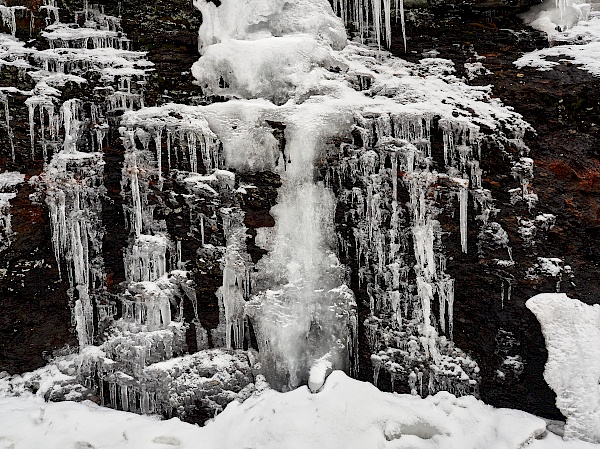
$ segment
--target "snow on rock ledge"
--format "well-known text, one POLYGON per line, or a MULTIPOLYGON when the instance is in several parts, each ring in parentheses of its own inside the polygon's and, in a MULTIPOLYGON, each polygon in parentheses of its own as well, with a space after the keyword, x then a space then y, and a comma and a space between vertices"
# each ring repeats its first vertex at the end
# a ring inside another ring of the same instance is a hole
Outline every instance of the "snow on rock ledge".
POLYGON ((528 300, 526 306, 534 313, 541 324, 548 352, 548 360, 543 377, 557 395, 556 405, 566 417, 565 439, 579 439, 600 444, 600 305, 589 306, 576 299, 569 298, 566 294, 540 294, 528 300))

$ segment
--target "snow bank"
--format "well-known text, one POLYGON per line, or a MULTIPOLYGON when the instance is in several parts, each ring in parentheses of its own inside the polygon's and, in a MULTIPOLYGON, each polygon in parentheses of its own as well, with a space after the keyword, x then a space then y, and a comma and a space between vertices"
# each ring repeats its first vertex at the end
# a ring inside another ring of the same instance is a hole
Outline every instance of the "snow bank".
POLYGON ((317 394, 311 394, 306 386, 286 394, 267 390, 243 403, 233 402, 212 422, 203 428, 183 423, 176 418, 165 421, 100 407, 88 401, 83 403, 45 403, 38 398, 0 398, 0 447, 18 449, 43 448, 47 449, 86 448, 136 449, 201 448, 237 449, 247 447, 266 449, 304 449, 312 447, 327 449, 415 448, 430 449, 515 449, 525 447, 536 449, 592 449, 597 446, 580 442, 564 442, 554 434, 544 435, 546 426, 543 420, 523 412, 505 409, 494 409, 471 397, 456 398, 448 393, 441 393, 423 400, 411 396, 382 393, 370 384, 352 380, 337 370, 330 375, 323 390, 317 394))
POLYGON ((540 294, 527 301, 526 306, 534 313, 541 324, 548 351, 548 360, 544 374, 544 378, 557 395, 557 406, 567 418, 565 429, 565 439, 579 439, 600 444, 600 305, 589 306, 564 294, 540 294))

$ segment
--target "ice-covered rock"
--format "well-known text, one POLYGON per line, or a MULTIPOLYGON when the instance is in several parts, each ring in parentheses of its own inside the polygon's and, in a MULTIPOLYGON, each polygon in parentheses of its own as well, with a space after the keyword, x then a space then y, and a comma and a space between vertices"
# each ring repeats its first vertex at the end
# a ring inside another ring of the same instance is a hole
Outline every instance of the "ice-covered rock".
POLYGON ((197 0, 193 3, 203 14, 203 23, 200 29, 200 38, 201 52, 211 45, 232 40, 256 40, 257 38, 272 37, 294 34, 304 34, 311 35, 337 49, 343 48, 346 43, 346 31, 341 21, 334 15, 330 5, 326 2, 319 0, 266 0, 237 2, 232 0, 220 1, 218 6, 215 2, 204 0, 197 0))
POLYGON ((548 359, 544 373, 545 380, 557 395, 556 405, 567 418, 565 428, 565 439, 578 439, 600 444, 600 390, 598 384, 600 376, 600 305, 589 306, 576 299, 569 298, 566 294, 540 294, 528 300, 526 305, 536 316, 542 327, 548 353, 548 359))

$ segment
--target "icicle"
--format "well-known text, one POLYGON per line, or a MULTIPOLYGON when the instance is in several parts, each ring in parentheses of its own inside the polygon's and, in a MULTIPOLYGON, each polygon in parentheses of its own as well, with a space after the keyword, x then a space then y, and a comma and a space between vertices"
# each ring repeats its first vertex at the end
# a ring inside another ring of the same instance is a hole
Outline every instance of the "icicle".
POLYGON ((468 188, 462 185, 459 189, 460 225, 461 246, 463 253, 467 254, 467 217, 468 195, 468 188))
POLYGON ((441 331, 445 333, 445 327, 446 300, 447 302, 446 295, 445 284, 446 283, 442 282, 439 287, 438 293, 439 305, 439 320, 441 331))
POLYGON ((391 47, 392 36, 391 23, 391 0, 383 0, 384 8, 385 33, 386 41, 388 48, 391 47))
POLYGON ((448 311, 449 331, 450 339, 453 340, 453 316, 454 294, 454 280, 450 279, 446 285, 446 299, 448 306, 448 311))
POLYGON ((27 103, 29 115, 29 127, 30 137, 31 155, 32 159, 35 159, 35 143, 34 145, 35 139, 35 103, 27 103))
POLYGON ((405 54, 407 51, 407 47, 406 30, 405 19, 404 4, 404 0, 396 0, 397 4, 397 6, 399 2, 401 19, 402 32, 404 48, 405 54))
POLYGON ((137 236, 141 235, 143 227, 142 204, 140 193, 140 189, 138 175, 139 171, 134 156, 134 165, 131 169, 131 188, 133 204, 133 230, 137 236))
POLYGON ((171 168, 171 132, 168 128, 167 130, 166 147, 168 162, 168 169, 170 172, 171 168))
POLYGON ((15 160, 15 149, 13 137, 13 133, 10 124, 10 115, 8 97, 5 95, 0 95, 0 100, 4 105, 5 118, 5 122, 7 133, 9 140, 11 148, 11 154, 13 163, 15 160))
POLYGON ((19 9, 24 7, 8 7, 0 4, 0 13, 4 26, 9 28, 10 34, 14 37, 16 33, 17 26, 16 21, 15 9, 19 8, 19 9))
POLYGON ((156 236, 140 234, 136 238, 133 244, 127 251, 125 258, 126 277, 128 281, 137 282, 155 281, 167 272, 167 262, 166 253, 168 245, 168 240, 166 236, 156 236))
POLYGON ((176 244, 177 258, 177 269, 181 269, 180 270, 185 268, 185 265, 182 260, 182 253, 181 240, 177 240, 176 244))
POLYGON ((372 4, 373 20, 378 47, 381 48, 381 42, 382 26, 383 28, 381 13, 382 13, 381 8, 382 10, 381 0, 371 0, 372 4))
POLYGON ((382 358, 376 355, 372 355, 371 357, 371 361, 373 368, 373 385, 377 387, 378 381, 378 379, 382 363, 382 358))
POLYGON ((154 137, 155 145, 157 154, 156 159, 157 157, 158 173, 159 184, 162 190, 162 183, 163 179, 162 172, 162 130, 158 129, 154 137))

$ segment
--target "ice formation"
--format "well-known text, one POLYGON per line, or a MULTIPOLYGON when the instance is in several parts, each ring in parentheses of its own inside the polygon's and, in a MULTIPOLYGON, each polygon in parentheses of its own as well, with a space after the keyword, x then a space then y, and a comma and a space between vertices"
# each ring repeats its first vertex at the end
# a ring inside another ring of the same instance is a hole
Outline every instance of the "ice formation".
POLYGON ((534 313, 541 325, 546 342, 548 357, 544 373, 545 380, 555 393, 557 406, 567 418, 564 437, 568 440, 578 439, 600 444, 600 390, 597 385, 600 374, 600 353, 598 349, 600 340, 600 305, 589 306, 576 299, 569 298, 566 294, 555 294, 540 294, 528 300, 526 306, 534 313))
POLYGON ((3 250, 9 247, 11 243, 11 238, 13 235, 11 213, 11 206, 10 202, 16 198, 18 186, 25 181, 25 175, 17 172, 1 172, 0 175, 0 250, 3 250))
POLYGON ((0 5, 0 14, 2 21, 3 26, 9 30, 11 35, 14 36, 17 30, 17 25, 16 20, 17 14, 23 14, 28 9, 23 6, 12 6, 0 5))
POLYGON ((104 278, 102 256, 102 239, 103 235, 100 198, 103 193, 102 179, 103 171, 102 155, 98 153, 71 152, 65 149, 54 156, 45 174, 45 181, 48 186, 45 199, 49 209, 53 245, 58 263, 65 261, 71 290, 71 297, 79 343, 82 347, 94 342, 94 301, 91 295, 92 290, 101 289, 104 278))
MULTIPOLYGON (((120 29, 120 20, 85 4, 84 27, 60 22, 60 9, 53 3, 45 4, 50 24, 42 34, 51 47, 46 50, 27 48, 15 38, 3 37, 0 45, 4 62, 29 72, 37 83, 31 92, 18 91, 27 97, 32 158, 46 160, 45 170, 36 182, 43 191, 49 212, 53 245, 59 267, 68 279, 73 321, 79 344, 79 353, 54 360, 48 367, 48 371, 60 373, 58 385, 50 382, 43 394, 51 400, 84 399, 98 395, 103 405, 141 413, 185 414, 201 402, 214 413, 235 397, 236 392, 226 393, 228 382, 237 393, 246 385, 233 375, 233 381, 218 377, 224 388, 213 395, 200 386, 207 369, 223 377, 225 364, 235 373, 241 369, 250 370, 246 354, 213 352, 182 360, 186 368, 179 368, 175 362, 166 367, 156 364, 186 354, 188 324, 184 322, 184 302, 190 301, 195 309, 195 326, 199 347, 208 348, 207 339, 198 319, 194 283, 182 269, 185 265, 177 256, 176 245, 167 237, 164 221, 154 219, 153 206, 146 200, 151 188, 162 185, 162 155, 174 158, 173 167, 167 165, 164 170, 210 171, 222 165, 221 145, 205 122, 179 121, 174 125, 155 126, 147 131, 140 126, 130 130, 123 125, 123 144, 125 151, 122 180, 124 205, 130 233, 129 244, 123 256, 126 282, 117 297, 107 292, 103 256, 104 226, 102 222, 102 210, 105 199, 103 150, 114 112, 143 107, 143 87, 147 72, 152 66, 142 53, 127 50, 129 42, 120 29), (66 81, 88 82, 79 76, 91 71, 98 74, 97 102, 74 98, 61 103, 61 90, 66 81), (197 370, 186 391, 171 384, 184 383, 181 371, 197 370), (173 144, 173 152, 162 153, 164 135, 167 149, 173 144), (183 395, 177 399, 170 394, 175 388, 183 395)), ((15 187, 24 181, 24 175, 4 172, 0 177, 2 230, 10 234, 9 200, 15 198, 15 187)), ((11 137, 8 103, 11 91, 2 91, 7 129, 11 137)), ((11 388, 20 389, 20 381, 16 379, 11 388)))
POLYGON ((361 40, 368 38, 373 34, 378 47, 381 48, 383 41, 389 48, 392 38, 392 6, 396 21, 400 18, 402 29, 404 46, 405 52, 407 47, 406 40, 406 36, 404 6, 403 0, 394 0, 393 5, 391 0, 333 0, 333 6, 335 11, 343 20, 347 24, 353 23, 358 30, 361 40))
MULTIPOLYGON (((278 347, 294 352, 280 326, 293 329, 280 311, 299 307, 290 297, 289 286, 317 281, 325 292, 327 283, 315 262, 329 258, 332 262, 328 275, 331 282, 336 278, 335 261, 322 249, 333 248, 331 219, 325 218, 331 209, 328 190, 309 182, 313 176, 312 162, 318 157, 339 158, 325 176, 326 186, 334 190, 353 215, 347 217, 353 235, 338 236, 337 245, 343 255, 350 247, 358 262, 358 271, 371 302, 372 317, 366 322, 374 354, 375 380, 381 366, 391 373, 393 381, 413 385, 412 390, 424 394, 447 388, 462 394, 473 390, 479 368, 450 343, 453 329, 454 280, 446 274, 437 207, 429 193, 434 182, 448 185, 448 199, 459 203, 459 242, 464 252, 468 252, 468 212, 470 196, 479 209, 482 232, 495 225, 490 219, 494 211, 491 195, 481 186, 480 149, 491 145, 479 131, 480 124, 495 130, 504 144, 520 149, 522 158, 514 161, 515 178, 521 183, 515 198, 535 207, 535 196, 530 187, 532 174, 520 139, 528 127, 518 116, 487 96, 485 89, 467 87, 451 76, 453 69, 446 61, 430 57, 416 66, 392 59, 385 61, 387 55, 353 44, 338 52, 313 26, 305 28, 312 36, 297 35, 298 28, 289 28, 284 35, 264 26, 249 27, 259 19, 228 15, 228 22, 222 16, 229 8, 227 1, 217 8, 209 2, 198 2, 206 20, 200 34, 207 43, 193 73, 210 94, 250 98, 265 96, 281 106, 273 107, 257 101, 231 103, 237 107, 253 110, 252 121, 284 123, 286 143, 277 165, 284 181, 274 213, 277 225, 270 241, 271 253, 259 263, 251 290, 259 293, 246 305, 259 340, 259 350, 264 335, 271 335, 268 348, 271 353, 269 365, 285 365, 284 351, 278 356, 274 351, 278 347), (245 55, 292 53, 300 45, 319 49, 309 64, 301 62, 291 73, 304 75, 294 78, 280 69, 268 84, 261 79, 271 61, 245 55), (443 161, 432 160, 430 137, 433 119, 444 135, 443 161), (396 373, 402 366, 421 363, 431 359, 431 370, 396 373), (398 199, 398 188, 406 189, 409 200, 406 208, 398 199), (359 135, 340 148, 327 143, 335 139, 346 139, 359 135), (439 302, 440 317, 432 317, 432 301, 439 302), (451 100, 451 91, 460 91, 462 105, 451 100), (277 304, 278 314, 270 315, 264 304, 277 304), (413 255, 404 261, 403 251, 413 246, 413 255), (273 279, 281 278, 283 289, 273 287, 273 279), (407 281, 411 271, 416 275, 416 281, 407 281), (321 96, 307 97, 307 92, 319 92, 321 96), (438 332, 447 333, 448 338, 438 338, 438 332), (431 168, 436 162, 443 170, 431 168)), ((227 164, 235 161, 232 132, 216 114, 232 114, 228 106, 214 105, 204 108, 204 115, 223 143, 227 164)), ((297 357, 288 359, 290 373, 298 372, 297 357)), ((255 126, 253 133, 261 133, 269 141, 269 128, 255 126)), ((337 11, 344 16, 349 10, 337 4, 337 11)), ((307 316, 300 308, 296 315, 307 316)))

